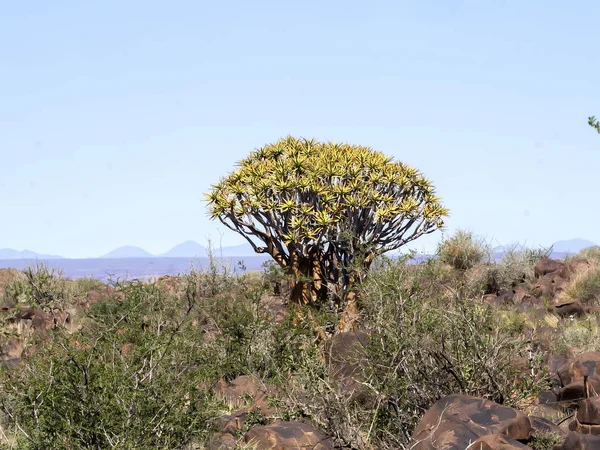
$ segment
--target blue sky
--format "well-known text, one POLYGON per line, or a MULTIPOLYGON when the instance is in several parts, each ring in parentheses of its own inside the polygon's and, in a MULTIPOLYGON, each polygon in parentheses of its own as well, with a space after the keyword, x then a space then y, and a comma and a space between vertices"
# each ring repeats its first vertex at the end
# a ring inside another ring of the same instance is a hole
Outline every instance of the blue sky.
MULTIPOLYGON (((189 238, 205 244, 207 235, 225 245, 242 243, 242 238, 208 220, 202 194, 253 149, 288 134, 369 145, 417 168, 432 180, 451 213, 447 230, 470 229, 499 244, 520 241, 534 246, 578 236, 600 243, 599 206, 600 137, 586 123, 588 115, 600 115, 599 1, 570 2, 529 0, 467 1, 355 1, 253 2, 143 1, 57 2, 3 2, 0 14, 0 246, 81 258, 98 255, 122 245, 137 245, 157 254, 189 238)), ((441 236, 437 233, 413 244, 418 249, 431 248, 441 236)))

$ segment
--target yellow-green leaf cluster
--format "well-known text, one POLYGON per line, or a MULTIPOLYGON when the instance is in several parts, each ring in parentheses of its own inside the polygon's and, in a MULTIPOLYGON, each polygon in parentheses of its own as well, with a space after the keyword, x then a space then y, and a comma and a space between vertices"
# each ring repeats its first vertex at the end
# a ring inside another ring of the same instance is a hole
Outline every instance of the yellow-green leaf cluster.
POLYGON ((332 142, 322 142, 289 136, 254 151, 240 163, 235 171, 215 184, 207 195, 211 217, 223 220, 242 221, 249 224, 258 219, 263 225, 266 220, 286 241, 317 240, 329 229, 347 222, 350 214, 377 223, 423 218, 429 224, 438 227, 443 224, 442 218, 449 213, 436 196, 432 184, 417 170, 368 147, 332 142))

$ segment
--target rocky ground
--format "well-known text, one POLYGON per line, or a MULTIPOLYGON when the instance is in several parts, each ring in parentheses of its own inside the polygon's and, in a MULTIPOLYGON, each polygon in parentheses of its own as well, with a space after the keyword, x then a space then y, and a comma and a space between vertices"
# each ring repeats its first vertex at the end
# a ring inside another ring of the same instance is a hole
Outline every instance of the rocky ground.
MULTIPOLYGON (((523 376, 542 377, 541 371, 534 374, 531 363, 534 358, 541 358, 546 374, 550 376, 551 384, 547 390, 538 393, 520 408, 514 408, 480 397, 456 393, 440 397, 422 417, 413 432, 409 449, 533 449, 578 450, 600 448, 600 354, 589 341, 589 336, 596 336, 599 323, 597 296, 578 297, 564 294, 579 276, 588 272, 596 263, 584 257, 562 261, 542 259, 537 262, 532 278, 514 281, 511 288, 485 294, 474 300, 519 315, 524 325, 518 330, 529 342, 530 350, 529 357, 515 356, 513 363, 523 376), (581 342, 564 338, 566 331, 575 333, 582 328, 589 331, 581 342)), ((327 434, 318 424, 306 418, 289 416, 281 406, 280 400, 286 397, 280 387, 275 387, 252 375, 242 375, 228 381, 222 377, 210 389, 228 406, 226 412, 215 422, 210 435, 202 445, 208 449, 235 449, 246 445, 261 449, 324 449, 343 448, 338 437, 327 434)), ((90 306, 99 299, 114 294, 108 286, 97 284, 85 292, 79 290, 67 306, 61 306, 58 300, 50 307, 43 308, 17 302, 5 302, 1 309, 4 335, 1 351, 3 365, 10 370, 18 370, 20 361, 36 350, 40 336, 50 336, 53 329, 61 328, 74 331, 80 328, 80 318, 90 306)), ((362 375, 361 356, 371 337, 370 329, 360 327, 353 331, 328 335, 322 347, 331 382, 347 394, 346 400, 359 403, 370 395, 362 375)), ((283 296, 271 296, 264 303, 272 321, 281 324, 290 315, 283 296)), ((0 294, 19 273, 13 270, 0 270, 0 294)), ((178 290, 179 277, 163 277, 158 283, 162 289, 178 290)), ((199 321, 204 338, 209 340, 220 332, 213 325, 199 321)))

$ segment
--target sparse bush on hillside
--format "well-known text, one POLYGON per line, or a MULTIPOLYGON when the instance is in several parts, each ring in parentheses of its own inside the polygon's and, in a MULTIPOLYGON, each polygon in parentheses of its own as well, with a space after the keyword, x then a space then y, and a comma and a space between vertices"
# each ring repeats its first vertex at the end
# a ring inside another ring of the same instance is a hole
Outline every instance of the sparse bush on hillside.
POLYGON ((496 262, 486 262, 474 266, 466 272, 466 283, 469 294, 476 296, 483 294, 493 293, 497 293, 503 290, 511 289, 520 283, 533 279, 535 263, 540 259, 548 257, 551 252, 551 248, 544 248, 534 249, 524 248, 518 249, 515 245, 505 251, 500 261, 496 262))
POLYGON ((73 280, 73 288, 75 292, 79 295, 85 295, 90 292, 96 291, 100 292, 106 289, 107 285, 101 281, 95 278, 89 277, 76 278, 78 279, 73 280))
POLYGON ((600 246, 594 246, 581 250, 575 257, 584 259, 588 259, 589 261, 593 263, 600 264, 600 246))
POLYGON ((491 247, 482 239, 476 237, 470 232, 459 230, 453 235, 445 239, 438 245, 437 254, 440 260, 445 263, 450 265, 456 269, 464 271, 470 269, 479 264, 490 259, 491 255, 491 247))
POLYGON ((65 301, 72 296, 73 290, 69 280, 62 277, 62 272, 43 263, 39 263, 22 270, 16 279, 9 281, 5 287, 4 293, 5 301, 12 303, 24 303, 47 310, 65 307, 65 301))

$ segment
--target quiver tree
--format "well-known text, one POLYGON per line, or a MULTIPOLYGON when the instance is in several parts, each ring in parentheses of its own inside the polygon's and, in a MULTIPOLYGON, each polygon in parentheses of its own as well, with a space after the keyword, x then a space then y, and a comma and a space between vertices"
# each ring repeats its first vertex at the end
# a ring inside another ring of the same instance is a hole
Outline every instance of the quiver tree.
POLYGON ((434 187, 417 170, 367 147, 287 137, 254 151, 240 163, 238 169, 218 182, 207 195, 211 217, 218 218, 225 226, 243 235, 257 253, 267 253, 290 274, 292 300, 305 304, 317 304, 326 299, 329 293, 337 293, 336 300, 348 299, 348 295, 377 256, 395 249, 442 226, 447 211, 434 194, 434 187))
POLYGON ((598 133, 600 133, 600 122, 593 116, 592 116, 588 118, 588 124, 594 128, 595 128, 598 133))

